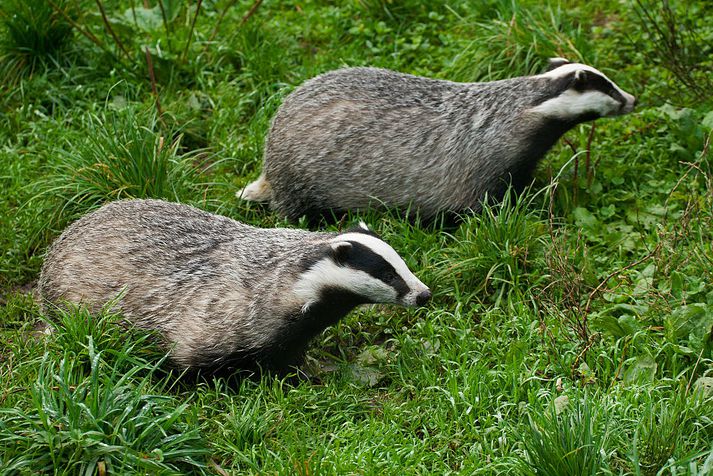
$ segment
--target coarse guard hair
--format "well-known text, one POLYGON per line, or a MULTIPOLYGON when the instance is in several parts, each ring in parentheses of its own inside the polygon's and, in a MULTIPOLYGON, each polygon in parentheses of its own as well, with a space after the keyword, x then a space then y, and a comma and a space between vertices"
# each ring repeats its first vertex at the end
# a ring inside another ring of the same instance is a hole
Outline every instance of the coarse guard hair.
POLYGON ((395 250, 363 225, 344 233, 319 233, 296 229, 260 229, 185 205, 154 200, 129 200, 110 203, 70 225, 50 248, 42 268, 38 288, 46 310, 69 303, 82 304, 95 311, 112 301, 127 321, 141 328, 157 331, 170 351, 170 359, 178 368, 213 372, 220 371, 267 369, 283 372, 300 363, 310 340, 359 305, 382 303, 423 307, 429 300, 432 292, 409 269, 395 250))
POLYGON ((305 215, 311 222, 348 211, 377 207, 397 208, 419 213, 422 218, 429 219, 441 212, 479 211, 486 196, 499 201, 511 184, 516 193, 531 183, 537 162, 565 132, 582 122, 629 113, 634 109, 635 98, 624 91, 600 71, 590 66, 555 57, 544 74, 480 83, 459 83, 410 75, 377 68, 346 68, 326 73, 309 80, 290 94, 276 113, 267 137, 262 171, 258 179, 236 194, 242 199, 269 203, 277 212, 295 222, 305 215))

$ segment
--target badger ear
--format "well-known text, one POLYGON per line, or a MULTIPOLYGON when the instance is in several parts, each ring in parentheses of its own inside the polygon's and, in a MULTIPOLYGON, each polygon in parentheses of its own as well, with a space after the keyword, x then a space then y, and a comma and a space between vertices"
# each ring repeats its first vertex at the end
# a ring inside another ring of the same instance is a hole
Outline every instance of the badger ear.
POLYGON ((587 71, 583 70, 577 70, 574 74, 573 80, 573 84, 575 88, 580 90, 585 89, 584 86, 588 83, 589 79, 589 75, 587 71))
POLYGON ((353 246, 350 242, 346 241, 330 243, 332 256, 337 263, 341 263, 345 262, 353 246))
POLYGON ((367 225, 364 221, 359 221, 358 225, 359 227, 360 228, 367 231, 371 231, 367 225))
POLYGON ((548 62, 548 66, 546 68, 544 72, 552 71, 553 70, 557 68, 566 64, 572 63, 568 60, 564 58, 558 57, 552 57, 554 58, 549 58, 548 62))

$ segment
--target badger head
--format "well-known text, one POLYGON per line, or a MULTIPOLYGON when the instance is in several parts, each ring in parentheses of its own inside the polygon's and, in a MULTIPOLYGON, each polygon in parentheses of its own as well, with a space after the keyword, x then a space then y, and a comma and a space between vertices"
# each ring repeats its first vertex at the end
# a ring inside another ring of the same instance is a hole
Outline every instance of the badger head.
POLYGON ((636 102, 635 97, 625 92, 602 73, 593 67, 577 63, 572 63, 562 58, 551 58, 548 71, 538 76, 549 81, 552 96, 548 98, 530 110, 546 117, 577 123, 598 118, 625 114, 632 111, 636 102))
POLYGON ((300 277, 295 288, 296 293, 304 303, 303 312, 324 298, 325 294, 342 294, 357 304, 376 303, 392 303, 410 307, 423 306, 431 299, 431 291, 410 271, 405 263, 395 250, 360 222, 360 227, 340 234, 329 241, 322 257, 308 268, 300 277))

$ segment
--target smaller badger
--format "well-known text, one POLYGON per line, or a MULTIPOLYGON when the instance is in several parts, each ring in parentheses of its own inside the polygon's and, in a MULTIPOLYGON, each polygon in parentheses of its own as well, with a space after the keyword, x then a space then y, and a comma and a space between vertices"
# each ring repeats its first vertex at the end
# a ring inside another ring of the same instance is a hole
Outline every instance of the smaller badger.
POLYGON ((271 207, 294 222, 304 215, 313 223, 322 216, 375 206, 417 210, 427 220, 442 212, 478 211, 485 197, 500 201, 510 184, 517 193, 531 183, 536 164, 562 135, 577 124, 599 118, 625 114, 634 110, 635 98, 622 90, 596 68, 555 57, 544 74, 483 83, 460 83, 415 76, 377 68, 347 68, 325 73, 306 82, 287 97, 275 116, 266 140, 263 169, 260 177, 236 194, 245 200, 270 203, 271 207))
POLYGON ((364 225, 343 233, 318 233, 295 229, 259 229, 185 205, 155 200, 129 200, 110 203, 70 225, 50 248, 44 263, 38 285, 45 309, 68 302, 82 304, 95 311, 119 296, 117 307, 127 321, 139 327, 157 331, 170 349, 170 359, 178 368, 211 372, 260 369, 283 372, 300 363, 310 340, 359 305, 370 303, 389 303, 412 307, 426 305, 432 293, 408 268, 397 252, 364 225))

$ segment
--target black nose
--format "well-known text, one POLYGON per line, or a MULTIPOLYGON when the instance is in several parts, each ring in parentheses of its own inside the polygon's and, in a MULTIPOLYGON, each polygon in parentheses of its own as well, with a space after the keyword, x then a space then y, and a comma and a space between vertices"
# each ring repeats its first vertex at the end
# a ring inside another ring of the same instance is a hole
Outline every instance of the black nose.
POLYGON ((423 306, 428 303, 432 296, 432 295, 431 291, 427 289, 427 290, 423 291, 416 296, 416 302, 417 306, 423 306))

